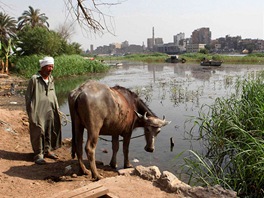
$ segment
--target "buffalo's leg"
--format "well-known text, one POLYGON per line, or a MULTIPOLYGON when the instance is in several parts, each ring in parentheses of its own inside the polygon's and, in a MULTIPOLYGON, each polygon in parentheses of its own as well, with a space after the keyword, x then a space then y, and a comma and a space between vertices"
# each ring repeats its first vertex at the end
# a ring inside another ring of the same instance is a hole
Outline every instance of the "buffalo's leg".
POLYGON ((110 165, 112 168, 117 168, 117 162, 116 157, 117 159, 117 153, 119 149, 119 135, 113 135, 112 138, 112 152, 113 152, 111 160, 110 165))
POLYGON ((124 161, 124 168, 129 168, 133 167, 131 163, 130 165, 129 156, 128 158, 129 154, 129 146, 130 142, 131 134, 126 134, 124 137, 123 143, 123 147, 124 161))
POLYGON ((82 143, 83 145, 83 138, 84 128, 81 124, 77 124, 76 122, 75 127, 75 138, 76 152, 79 164, 80 169, 79 170, 79 174, 84 174, 88 175, 89 173, 88 169, 85 166, 83 162, 83 148, 82 143))
POLYGON ((98 139, 98 137, 94 137, 96 136, 91 134, 93 133, 88 133, 88 138, 85 149, 87 155, 88 161, 89 161, 92 174, 92 178, 96 180, 99 180, 103 178, 104 177, 100 176, 97 170, 96 164, 95 161, 95 151, 98 139))

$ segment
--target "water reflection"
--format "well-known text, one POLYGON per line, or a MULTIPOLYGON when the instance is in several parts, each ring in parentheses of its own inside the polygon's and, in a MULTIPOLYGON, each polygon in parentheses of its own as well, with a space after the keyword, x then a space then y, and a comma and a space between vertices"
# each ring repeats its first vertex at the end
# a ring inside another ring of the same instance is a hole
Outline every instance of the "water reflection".
MULTIPOLYGON (((165 64, 161 63, 157 64, 135 63, 127 62, 120 66, 113 69, 106 76, 97 77, 98 80, 110 86, 119 85, 130 89, 138 94, 159 117, 166 116, 166 120, 172 120, 171 124, 163 128, 161 133, 158 136, 155 145, 157 150, 152 154, 144 152, 145 141, 143 137, 131 140, 130 151, 130 157, 131 161, 135 159, 139 160, 139 163, 146 166, 153 165, 159 166, 161 170, 168 170, 176 174, 178 164, 180 159, 174 160, 175 156, 182 151, 187 150, 191 147, 195 150, 201 150, 200 146, 198 142, 190 142, 184 139, 185 131, 193 125, 184 125, 190 116, 198 116, 198 111, 202 104, 212 104, 217 97, 227 97, 237 92, 235 87, 236 81, 242 78, 252 79, 258 75, 258 71, 263 70, 261 65, 250 66, 248 65, 228 65, 224 64, 220 67, 203 67, 196 64, 165 64), (171 137, 174 141, 174 146, 171 150, 170 143, 171 137)), ((69 114, 67 101, 65 98, 69 91, 92 76, 86 77, 70 78, 62 81, 58 81, 58 90, 56 86, 59 98, 61 109, 64 113, 69 114)), ((100 140, 98 144, 96 158, 108 164, 111 156, 111 143, 100 140), (102 150, 108 150, 107 154, 102 152, 102 150)), ((63 133, 64 137, 71 137, 71 126, 69 124, 63 128, 63 133)), ((122 151, 118 151, 118 164, 122 166, 123 162, 122 151)), ((143 133, 143 130, 139 129, 134 132, 135 136, 143 133)), ((105 138, 111 139, 109 136, 105 138)), ((134 165, 138 165, 135 161, 134 165)))

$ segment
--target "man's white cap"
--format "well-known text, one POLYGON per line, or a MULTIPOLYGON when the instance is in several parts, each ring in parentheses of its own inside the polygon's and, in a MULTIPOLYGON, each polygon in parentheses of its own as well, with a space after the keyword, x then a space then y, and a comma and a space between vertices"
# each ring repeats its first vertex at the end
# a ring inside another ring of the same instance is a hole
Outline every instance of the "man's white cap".
POLYGON ((54 66, 54 58, 52 57, 45 57, 41 60, 39 60, 40 66, 41 68, 47 65, 53 64, 54 66))

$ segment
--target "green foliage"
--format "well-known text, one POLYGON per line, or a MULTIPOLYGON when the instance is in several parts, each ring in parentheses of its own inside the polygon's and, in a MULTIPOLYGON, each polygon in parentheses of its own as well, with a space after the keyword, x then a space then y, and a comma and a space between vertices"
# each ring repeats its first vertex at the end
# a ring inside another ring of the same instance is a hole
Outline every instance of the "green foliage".
POLYGON ((28 26, 29 27, 26 27, 18 33, 18 37, 20 42, 17 45, 18 48, 21 48, 20 54, 26 56, 36 54, 47 54, 51 56, 56 56, 64 54, 78 54, 81 52, 80 47, 81 46, 77 43, 68 44, 59 34, 53 31, 47 30, 48 29, 42 27, 38 27, 32 28, 28 26))
POLYGON ((212 56, 212 60, 219 61, 223 60, 221 59, 223 58, 219 55, 217 54, 212 56))
POLYGON ((26 26, 23 30, 18 33, 18 37, 20 42, 17 45, 18 48, 21 48, 21 54, 25 55, 26 56, 34 54, 47 54, 51 56, 55 56, 58 55, 61 50, 61 46, 62 40, 56 32, 50 31, 45 28, 39 27, 31 28, 26 26))
POLYGON ((253 53, 249 55, 243 56, 230 56, 218 54, 211 54, 193 53, 184 53, 186 54, 182 54, 181 57, 186 59, 188 63, 189 62, 199 62, 204 58, 208 59, 209 60, 220 60, 224 62, 224 63, 239 64, 259 64, 264 63, 264 53, 259 53, 255 54, 253 53))
POLYGON ((14 17, 10 17, 10 16, 2 12, 0 12, 0 42, 3 43, 7 43, 9 39, 10 38, 14 38, 16 35, 16 19, 15 21, 14 17))
POLYGON ((98 61, 94 61, 87 59, 85 59, 81 56, 77 55, 73 55, 67 56, 63 55, 55 58, 55 63, 57 68, 54 69, 53 75, 56 77, 60 77, 72 75, 80 75, 90 73, 98 73, 107 71, 108 67, 109 66, 104 65, 100 62, 98 61))
POLYGON ((210 55, 211 54, 196 53, 186 53, 182 55, 182 58, 184 58, 188 61, 186 62, 199 62, 204 58, 208 59, 208 60, 212 59, 210 55))
POLYGON ((204 54, 208 54, 209 52, 209 50, 204 48, 205 49, 200 49, 199 53, 204 54))
MULTIPOLYGON (((98 61, 92 61, 84 58, 78 55, 63 55, 54 58, 54 64, 55 66, 53 72, 53 76, 58 78, 59 77, 65 77, 75 75, 80 75, 90 73, 99 73, 104 72, 108 70, 108 66, 102 64, 98 61)), ((37 55, 33 55, 29 56, 24 56, 18 59, 15 69, 17 73, 27 78, 29 78, 39 70, 39 60, 43 58, 43 56, 37 55)))
POLYGON ((153 62, 164 62, 165 60, 168 56, 167 54, 161 53, 155 52, 157 53, 143 54, 129 54, 124 57, 123 58, 123 59, 127 59, 135 61, 153 62))
POLYGON ((40 67, 39 64, 39 60, 44 57, 42 57, 38 55, 33 55, 29 56, 24 56, 20 58, 17 60, 16 65, 14 69, 14 72, 18 73, 18 74, 27 78, 29 78, 38 71, 40 67))
POLYGON ((17 25, 19 30, 23 29, 24 27, 29 26, 33 28, 38 27, 43 27, 48 29, 49 25, 48 21, 47 23, 48 17, 45 16, 45 13, 40 13, 40 10, 38 9, 35 10, 33 7, 29 6, 29 10, 27 12, 27 10, 22 13, 22 17, 21 15, 18 19, 18 25, 17 25))
POLYGON ((81 46, 79 43, 74 42, 69 44, 65 41, 64 41, 61 48, 62 49, 62 53, 65 54, 71 55, 72 54, 80 54, 82 53, 81 46))
POLYGON ((264 57, 264 53, 252 53, 250 54, 246 55, 249 57, 264 57))
POLYGON ((7 71, 8 71, 8 67, 9 57, 11 54, 11 50, 13 47, 15 42, 16 34, 16 20, 8 15, 3 13, 4 12, 0 12, 0 62, 1 64, 2 60, 6 63, 5 64, 6 69, 2 68, 2 71, 6 70, 7 71))
MULTIPOLYGON (((231 188, 237 192, 239 196, 260 197, 264 197, 264 139, 264 82, 264 73, 261 73, 256 80, 237 82, 237 90, 241 90, 241 95, 233 95, 227 99, 217 99, 214 105, 210 106, 208 111, 208 106, 204 106, 198 117, 194 119, 194 123, 198 126, 198 135, 197 140, 202 140, 206 149, 206 153, 199 155, 195 152, 191 152, 194 157, 189 158, 185 158, 185 168, 190 177, 190 181, 200 184, 209 185, 214 185, 219 184, 226 188, 231 188)), ((196 132, 194 127, 189 136, 193 139, 196 132)))

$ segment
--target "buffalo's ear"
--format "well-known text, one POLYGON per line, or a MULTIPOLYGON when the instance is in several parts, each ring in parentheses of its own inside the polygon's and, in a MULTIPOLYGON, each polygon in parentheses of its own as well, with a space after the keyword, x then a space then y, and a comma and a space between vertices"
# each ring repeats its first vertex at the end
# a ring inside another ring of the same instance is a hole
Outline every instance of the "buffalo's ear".
POLYGON ((171 121, 166 121, 165 119, 165 115, 163 115, 163 125, 161 126, 165 126, 171 123, 171 121))
POLYGON ((162 127, 163 126, 165 126, 171 123, 171 121, 168 121, 164 120, 163 123, 162 127))

